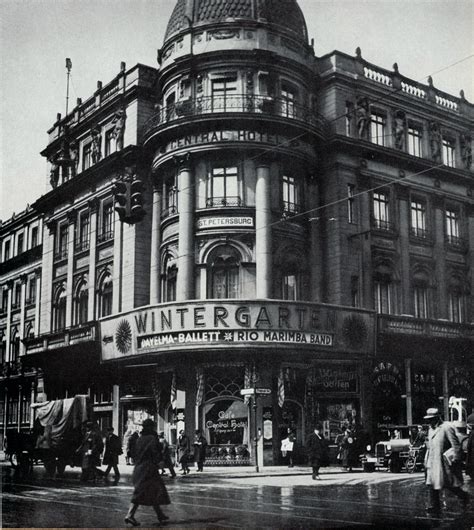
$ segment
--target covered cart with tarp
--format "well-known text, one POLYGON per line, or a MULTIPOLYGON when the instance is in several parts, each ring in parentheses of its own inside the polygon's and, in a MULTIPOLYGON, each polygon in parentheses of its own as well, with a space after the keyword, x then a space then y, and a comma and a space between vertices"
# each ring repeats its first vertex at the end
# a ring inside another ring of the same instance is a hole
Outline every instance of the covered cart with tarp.
POLYGON ((32 408, 35 413, 35 433, 36 437, 35 452, 35 458, 42 460, 48 473, 53 475, 56 471, 60 476, 67 465, 79 465, 76 449, 80 446, 82 437, 82 427, 85 422, 91 419, 91 408, 88 395, 76 395, 75 397, 32 404, 32 408))

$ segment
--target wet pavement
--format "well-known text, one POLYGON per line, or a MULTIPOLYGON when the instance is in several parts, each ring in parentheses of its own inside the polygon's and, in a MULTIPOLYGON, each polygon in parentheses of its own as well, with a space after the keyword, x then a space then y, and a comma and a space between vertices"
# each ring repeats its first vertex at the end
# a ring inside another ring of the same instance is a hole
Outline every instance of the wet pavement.
MULTIPOLYGON (((438 518, 426 515, 425 508, 428 498, 421 473, 409 474, 345 472, 337 468, 324 469, 320 481, 313 481, 308 468, 271 467, 262 469, 259 475, 250 468, 210 469, 174 479, 164 477, 173 504, 164 508, 170 519, 165 528, 304 529, 366 528, 403 529, 453 528, 457 530, 474 528, 474 499, 468 510, 463 510, 455 497, 447 492, 442 515, 438 518)), ((2 465, 2 527, 83 528, 118 528, 126 526, 123 520, 133 488, 131 482, 131 467, 121 466, 122 478, 115 486, 113 480, 84 485, 79 482, 79 470, 67 468, 65 478, 47 478, 40 466, 35 466, 33 475, 25 478, 17 477, 7 465, 2 465)), ((151 507, 139 507, 136 517, 144 528, 160 527, 151 507)), ((467 479, 464 488, 474 496, 474 484, 467 479)))

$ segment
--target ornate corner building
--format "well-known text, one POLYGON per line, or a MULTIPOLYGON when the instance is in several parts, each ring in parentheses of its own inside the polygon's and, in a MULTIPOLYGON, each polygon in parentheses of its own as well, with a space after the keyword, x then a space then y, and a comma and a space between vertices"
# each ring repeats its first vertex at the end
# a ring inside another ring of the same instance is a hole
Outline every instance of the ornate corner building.
POLYGON ((317 420, 323 423, 326 434, 332 441, 346 421, 373 433, 378 425, 419 423, 425 408, 435 405, 447 408, 450 395, 467 398, 469 407, 474 406, 474 363, 473 288, 474 216, 472 151, 473 105, 465 100, 404 77, 395 65, 391 72, 366 62, 358 48, 354 57, 337 51, 317 58, 309 41, 304 17, 295 0, 179 0, 170 18, 156 69, 139 64, 129 70, 122 64, 119 74, 64 117, 58 116, 43 154, 51 164, 51 190, 33 205, 33 209, 0 226, 2 306, 2 430, 28 428, 33 421, 27 413, 28 402, 89 393, 101 427, 113 424, 122 436, 138 427, 144 418, 153 417, 173 444, 178 430, 202 429, 209 442, 210 464, 248 464, 254 459, 253 438, 256 424, 263 464, 279 463, 281 441, 290 426, 301 444, 317 420), (139 180, 143 186, 132 195, 147 213, 142 219, 123 223, 115 210, 116 182, 139 180), (13 253, 19 234, 34 222, 43 229, 26 260, 13 253), (32 308, 25 301, 31 279, 42 293, 32 308), (240 391, 253 388, 263 390, 254 409, 240 391), (20 311, 14 312, 18 284, 20 311))

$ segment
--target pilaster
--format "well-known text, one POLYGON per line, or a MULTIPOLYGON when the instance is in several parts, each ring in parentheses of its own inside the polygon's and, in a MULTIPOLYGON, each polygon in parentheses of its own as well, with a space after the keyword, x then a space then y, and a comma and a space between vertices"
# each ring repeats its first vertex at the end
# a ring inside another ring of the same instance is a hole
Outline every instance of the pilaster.
POLYGON ((73 284, 74 262, 75 229, 77 218, 77 212, 73 210, 68 213, 68 244, 67 267, 66 296, 66 312, 65 327, 68 328, 72 325, 73 293, 73 284))
POLYGON ((96 288, 96 272, 97 250, 97 228, 98 224, 97 221, 99 201, 96 199, 92 199, 89 203, 89 213, 90 217, 89 230, 90 228, 89 237, 89 260, 88 283, 88 320, 92 320, 95 318, 96 288))
POLYGON ((445 220, 444 201, 442 196, 435 196, 433 200, 434 210, 435 208, 434 217, 435 228, 434 231, 434 256, 436 280, 437 289, 436 298, 436 303, 434 304, 435 318, 448 318, 447 299, 445 244, 445 220))
POLYGON ((34 331, 34 335, 37 337, 40 333, 40 322, 41 300, 41 269, 39 268, 34 271, 36 281, 35 304, 35 314, 34 331))
POLYGON ((161 230, 160 226, 161 222, 161 206, 162 202, 161 185, 155 184, 153 188, 152 225, 151 238, 151 251, 150 274, 150 304, 155 304, 159 303, 161 294, 160 291, 161 281, 160 257, 161 235, 161 230))
POLYGON ((272 243, 271 210, 270 175, 270 167, 268 163, 263 163, 257 166, 257 176, 255 200, 256 208, 256 292, 257 298, 270 298, 271 294, 272 278, 272 243))
POLYGON ((11 319, 12 307, 13 285, 13 281, 9 281, 7 284, 8 293, 7 296, 7 305, 6 340, 6 347, 5 360, 10 363, 11 359, 11 319))
POLYGON ((23 355, 25 352, 25 346, 22 340, 25 336, 25 327, 26 305, 26 294, 27 276, 28 275, 24 274, 20 276, 21 287, 20 310, 20 325, 19 329, 20 339, 19 356, 23 355))
POLYGON ((42 269, 41 272, 41 299, 44 303, 41 303, 41 319, 40 328, 43 333, 47 333, 51 330, 52 296, 53 260, 54 262, 54 240, 56 233, 57 225, 55 221, 54 221, 47 224, 44 231, 43 244, 42 269))
POLYGON ((401 308, 403 314, 413 314, 411 301, 410 276, 409 272, 410 268, 409 247, 409 198, 408 189, 403 186, 396 186, 397 197, 399 202, 399 247, 401 270, 405 272, 401 276, 401 308))

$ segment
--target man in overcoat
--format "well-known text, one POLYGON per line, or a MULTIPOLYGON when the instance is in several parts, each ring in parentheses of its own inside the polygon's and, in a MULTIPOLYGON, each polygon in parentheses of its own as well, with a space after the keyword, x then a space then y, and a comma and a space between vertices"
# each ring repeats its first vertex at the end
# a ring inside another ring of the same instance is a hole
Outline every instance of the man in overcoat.
POLYGON ((169 469, 172 478, 176 478, 176 473, 174 467, 171 456, 168 441, 166 440, 164 432, 159 432, 159 440, 161 445, 164 467, 162 471, 162 475, 166 475, 165 468, 169 469))
POLYGON ((197 471, 203 471, 203 466, 205 461, 206 453, 207 440, 202 434, 200 430, 195 430, 194 450, 194 454, 195 460, 197 464, 197 471))
POLYGON ((102 438, 93 422, 88 421, 85 426, 85 432, 81 444, 75 452, 81 455, 81 466, 82 468, 81 481, 85 482, 92 479, 95 482, 97 474, 103 476, 103 472, 96 467, 100 465, 100 456, 103 450, 103 443, 102 438))
POLYGON ((461 460, 461 446, 454 427, 451 423, 443 421, 437 408, 429 408, 424 418, 429 421, 430 425, 427 440, 427 451, 425 457, 426 483, 430 488, 431 505, 426 509, 432 513, 437 514, 441 511, 440 494, 441 490, 445 489, 449 490, 461 499, 464 507, 467 507, 470 498, 467 492, 461 489, 463 482, 461 460))
POLYGON ((104 478, 108 478, 107 477, 113 467, 114 473, 114 479, 116 483, 120 478, 120 472, 118 468, 118 463, 119 457, 122 453, 122 444, 119 436, 115 435, 113 426, 107 429, 107 435, 105 443, 105 450, 103 458, 103 465, 106 465, 107 467, 104 474, 104 478))
POLYGON ((321 461, 326 455, 326 444, 324 438, 321 433, 322 428, 320 424, 317 424, 314 429, 314 432, 309 436, 307 444, 307 448, 309 460, 312 467, 312 480, 321 480, 319 474, 319 469, 321 465, 321 461))

